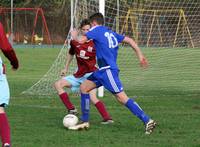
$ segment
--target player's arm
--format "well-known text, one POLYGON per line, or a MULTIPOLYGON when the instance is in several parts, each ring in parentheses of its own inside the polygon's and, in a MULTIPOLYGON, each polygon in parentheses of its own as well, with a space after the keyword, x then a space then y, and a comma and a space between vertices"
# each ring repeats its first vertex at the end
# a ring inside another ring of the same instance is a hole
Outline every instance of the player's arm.
POLYGON ((71 47, 68 52, 67 55, 66 59, 66 63, 65 67, 61 72, 61 76, 65 76, 68 71, 71 61, 72 62, 74 54, 75 54, 74 47, 72 41, 70 43, 71 47))
POLYGON ((4 31, 3 26, 0 22, 0 49, 1 49, 3 53, 7 58, 10 62, 10 65, 11 63, 13 69, 16 70, 19 66, 18 60, 14 50, 13 49, 8 40, 4 31))
POLYGON ((78 31, 74 29, 74 30, 71 31, 71 35, 72 39, 82 44, 83 44, 88 41, 88 38, 85 36, 80 36, 82 37, 78 38, 78 31))
POLYGON ((67 60, 65 65, 64 74, 64 75, 68 72, 69 68, 70 65, 73 59, 74 55, 71 55, 68 51, 67 56, 67 60))
POLYGON ((125 35, 123 42, 128 43, 134 50, 139 60, 142 67, 147 67, 148 65, 148 61, 147 60, 141 51, 141 50, 138 46, 134 40, 126 36, 125 35))

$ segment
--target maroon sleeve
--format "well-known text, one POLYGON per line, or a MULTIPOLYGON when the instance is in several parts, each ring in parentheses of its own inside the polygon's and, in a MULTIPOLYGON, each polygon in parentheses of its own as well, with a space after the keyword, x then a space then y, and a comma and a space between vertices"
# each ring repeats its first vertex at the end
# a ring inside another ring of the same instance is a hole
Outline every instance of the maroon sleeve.
POLYGON ((7 57, 10 62, 10 63, 14 69, 17 69, 19 66, 18 60, 16 56, 15 52, 13 49, 9 51, 3 51, 3 54, 7 57))
POLYGON ((15 52, 9 42, 4 31, 3 26, 0 22, 0 48, 5 56, 7 57, 13 67, 13 68, 17 69, 19 65, 18 62, 18 60, 16 56, 15 52))
POLYGON ((69 50, 69 54, 74 55, 75 53, 75 43, 74 45, 75 41, 71 40, 70 42, 70 46, 71 46, 69 50))

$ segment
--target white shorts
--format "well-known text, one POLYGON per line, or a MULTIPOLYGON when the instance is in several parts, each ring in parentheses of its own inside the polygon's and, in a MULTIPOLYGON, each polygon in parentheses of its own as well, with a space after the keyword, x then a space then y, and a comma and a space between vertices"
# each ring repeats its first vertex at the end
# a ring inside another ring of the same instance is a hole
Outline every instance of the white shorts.
POLYGON ((10 93, 8 84, 7 79, 5 74, 3 74, 3 68, 2 63, 3 65, 1 58, 0 59, 0 105, 4 104, 8 105, 9 103, 10 93))
POLYGON ((64 79, 70 83, 72 85, 71 90, 71 91, 75 93, 75 92, 79 92, 80 90, 80 85, 93 73, 86 73, 85 75, 79 78, 74 77, 74 75, 70 75, 63 78, 64 79))

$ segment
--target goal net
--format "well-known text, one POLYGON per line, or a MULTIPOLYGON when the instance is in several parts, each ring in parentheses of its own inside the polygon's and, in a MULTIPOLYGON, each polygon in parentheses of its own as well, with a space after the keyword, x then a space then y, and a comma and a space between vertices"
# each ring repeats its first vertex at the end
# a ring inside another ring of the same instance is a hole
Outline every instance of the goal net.
MULTIPOLYGON (((179 0, 140 0, 142 1, 134 0, 112 0, 108 1, 105 1, 105 25, 110 28, 119 33, 127 35, 134 39, 139 45, 149 61, 150 65, 148 69, 142 70, 139 66, 138 61, 131 48, 126 44, 121 44, 119 51, 118 63, 120 70, 120 77, 125 88, 125 89, 134 91, 135 93, 143 91, 143 95, 147 94, 151 91, 159 91, 163 94, 168 94, 172 89, 176 91, 175 94, 179 95, 184 92, 192 93, 194 90, 198 90, 200 85, 198 81, 200 78, 198 75, 199 71, 200 43, 200 2, 195 0, 187 0, 183 1, 179 0)), ((40 95, 45 93, 48 94, 52 94, 56 91, 52 88, 52 83, 59 79, 59 72, 64 66, 66 58, 66 54, 68 47, 64 46, 61 50, 57 58, 48 72, 35 84, 29 89, 25 93, 40 95)), ((92 14, 99 11, 99 4, 98 0, 76 0, 74 6, 74 25, 77 27, 80 21, 92 14)), ((72 73, 76 67, 75 61, 70 70, 72 73)))

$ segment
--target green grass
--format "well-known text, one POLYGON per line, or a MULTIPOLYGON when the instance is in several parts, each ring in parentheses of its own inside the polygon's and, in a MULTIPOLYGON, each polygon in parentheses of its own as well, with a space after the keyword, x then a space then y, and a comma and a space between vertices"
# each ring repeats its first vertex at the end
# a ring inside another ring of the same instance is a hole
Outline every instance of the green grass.
MULTIPOLYGON (((150 68, 144 71, 139 69, 137 61, 131 53, 127 61, 129 63, 124 66, 120 64, 121 72, 121 77, 125 84, 129 96, 139 96, 136 100, 148 114, 158 121, 158 126, 153 134, 149 136, 144 134, 144 127, 142 123, 125 108, 116 102, 115 98, 110 94, 106 92, 106 96, 102 98, 105 103, 115 122, 113 125, 100 125, 101 118, 95 108, 91 105, 91 128, 87 131, 82 131, 74 132, 65 129, 62 124, 62 119, 66 113, 64 108, 57 96, 52 96, 52 98, 32 96, 21 95, 21 92, 33 85, 36 81, 42 77, 49 68, 59 52, 59 49, 53 48, 20 48, 16 50, 20 60, 20 69, 16 72, 11 71, 7 60, 7 73, 11 91, 11 99, 9 107, 7 109, 12 131, 12 141, 13 147, 94 147, 153 147, 157 146, 164 147, 183 147, 200 146, 200 121, 199 117, 200 111, 200 84, 199 67, 200 49, 143 49, 150 62, 150 68)), ((80 110, 78 97, 72 96, 72 100, 80 110)), ((124 57, 120 49, 120 55, 119 63, 124 57)))

